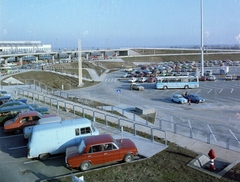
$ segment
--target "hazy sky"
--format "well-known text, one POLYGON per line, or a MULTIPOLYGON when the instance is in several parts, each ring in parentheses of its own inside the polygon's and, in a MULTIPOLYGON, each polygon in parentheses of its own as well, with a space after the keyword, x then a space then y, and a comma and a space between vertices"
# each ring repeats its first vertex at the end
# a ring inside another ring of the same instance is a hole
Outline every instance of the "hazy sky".
MULTIPOLYGON (((78 39, 81 39, 82 49, 93 48, 104 48, 108 47, 112 48, 127 47, 159 47, 170 46, 201 45, 201 12, 200 4, 201 0, 0 0, 0 41, 23 41, 40 40, 44 44, 52 44, 52 48, 61 48, 76 49, 78 45, 78 39)), ((228 44, 240 44, 240 0, 203 0, 204 38, 204 44, 228 44)))

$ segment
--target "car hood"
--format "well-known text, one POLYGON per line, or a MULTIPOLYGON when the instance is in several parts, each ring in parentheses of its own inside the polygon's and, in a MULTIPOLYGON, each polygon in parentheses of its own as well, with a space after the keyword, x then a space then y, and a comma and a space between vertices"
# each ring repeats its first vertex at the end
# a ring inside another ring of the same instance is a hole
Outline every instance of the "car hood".
POLYGON ((4 123, 4 127, 12 124, 13 122, 14 124, 14 120, 9 120, 4 123))

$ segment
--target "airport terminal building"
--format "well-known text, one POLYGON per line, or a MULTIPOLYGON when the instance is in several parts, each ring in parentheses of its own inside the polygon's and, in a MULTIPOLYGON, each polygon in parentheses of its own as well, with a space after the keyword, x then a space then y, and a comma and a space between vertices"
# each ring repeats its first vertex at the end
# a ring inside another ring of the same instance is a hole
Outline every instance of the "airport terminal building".
POLYGON ((50 52, 51 50, 51 45, 44 45, 40 42, 42 41, 0 41, 0 54, 16 54, 27 53, 50 52))

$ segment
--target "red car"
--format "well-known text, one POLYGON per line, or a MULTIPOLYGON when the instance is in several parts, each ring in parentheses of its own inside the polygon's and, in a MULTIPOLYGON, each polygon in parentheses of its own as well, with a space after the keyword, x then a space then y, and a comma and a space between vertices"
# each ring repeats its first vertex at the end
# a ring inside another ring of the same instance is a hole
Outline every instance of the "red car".
POLYGON ((207 81, 207 76, 201 76, 199 79, 199 81, 207 81))
POLYGON ((12 119, 5 122, 4 125, 4 131, 7 132, 15 132, 13 133, 18 134, 22 133, 24 127, 35 125, 37 124, 39 119, 43 118, 57 116, 54 114, 46 114, 44 115, 36 111, 29 111, 31 112, 26 112, 20 113, 12 119))
POLYGON ((78 168, 83 171, 90 169, 92 165, 102 164, 107 163, 119 161, 129 162, 133 160, 135 155, 137 155, 137 148, 135 144, 129 139, 123 138, 125 139, 117 139, 115 140, 111 135, 107 134, 101 134, 103 135, 99 135, 87 137, 83 139, 81 143, 77 146, 69 147, 66 150, 66 155, 65 159, 66 165, 69 168, 78 168))

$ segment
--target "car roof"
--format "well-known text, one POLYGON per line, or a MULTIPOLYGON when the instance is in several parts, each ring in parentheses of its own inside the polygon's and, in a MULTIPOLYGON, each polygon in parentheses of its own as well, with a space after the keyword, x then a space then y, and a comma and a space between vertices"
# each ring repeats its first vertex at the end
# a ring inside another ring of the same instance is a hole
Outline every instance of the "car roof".
POLYGON ((28 105, 18 105, 14 106, 7 106, 0 109, 0 113, 1 112, 13 111, 19 109, 24 109, 29 108, 30 109, 32 108, 28 105))
POLYGON ((24 105, 26 104, 21 101, 15 100, 13 101, 9 101, 1 105, 7 104, 6 105, 10 104, 21 103, 19 104, 24 105))
POLYGON ((19 116, 23 117, 26 116, 33 116, 38 115, 40 114, 36 111, 31 111, 27 112, 24 112, 19 114, 19 116))
POLYGON ((93 145, 97 144, 106 143, 113 142, 114 140, 112 136, 108 134, 103 134, 99 135, 91 136, 85 138, 84 140, 86 145, 93 145))
POLYGON ((180 94, 173 94, 173 96, 183 96, 180 94))

